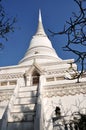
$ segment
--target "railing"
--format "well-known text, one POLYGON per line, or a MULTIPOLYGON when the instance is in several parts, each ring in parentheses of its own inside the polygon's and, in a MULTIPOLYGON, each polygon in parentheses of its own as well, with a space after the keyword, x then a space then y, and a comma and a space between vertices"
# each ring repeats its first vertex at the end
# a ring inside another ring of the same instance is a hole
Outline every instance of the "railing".
POLYGON ((40 95, 40 88, 39 87, 41 86, 37 85, 37 100, 36 111, 36 115, 34 121, 34 130, 40 130, 40 118, 41 112, 41 108, 40 95))
MULTIPOLYGON (((64 124, 63 125, 61 124, 54 124, 53 129, 54 130, 80 130, 77 123, 68 123, 64 124)), ((86 129, 85 128, 85 130, 86 130, 86 129)))
MULTIPOLYGON (((69 120, 65 120, 61 118, 54 117, 53 120, 53 130, 86 130, 86 122, 82 122, 82 123, 75 121, 69 121, 71 120, 67 121, 69 120)), ((63 116, 63 118, 64 118, 64 117, 63 116)))
MULTIPOLYGON (((38 93, 37 96, 38 94, 37 100, 36 113, 36 115, 34 125, 34 130, 44 130, 44 126, 43 117, 43 109, 42 104, 43 106, 42 99, 42 93, 41 88, 42 90, 42 86, 39 81, 37 92, 38 93)), ((41 80, 41 79, 40 78, 40 80, 41 80)))
POLYGON ((17 84, 13 94, 10 100, 8 107, 8 113, 7 111, 8 118, 9 118, 13 105, 15 100, 18 95, 20 85, 17 84))
POLYGON ((9 105, 8 105, 6 110, 5 113, 4 118, 2 122, 2 126, 1 130, 6 130, 7 128, 6 129, 7 125, 7 124, 11 111, 12 108, 15 100, 18 94, 19 86, 18 84, 17 84, 12 96, 10 100, 9 105))

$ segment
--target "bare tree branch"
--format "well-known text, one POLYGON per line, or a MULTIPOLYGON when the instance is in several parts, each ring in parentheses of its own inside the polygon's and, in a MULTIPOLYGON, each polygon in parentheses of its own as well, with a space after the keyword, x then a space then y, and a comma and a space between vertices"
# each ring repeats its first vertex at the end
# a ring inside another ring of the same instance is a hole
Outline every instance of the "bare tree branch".
MULTIPOLYGON (((7 34, 12 33, 10 32, 14 32, 14 28, 15 30, 14 25, 14 24, 16 21, 16 17, 12 18, 9 18, 6 13, 4 7, 3 7, 1 2, 3 1, 1 0, 0 1, 0 38, 5 38, 3 39, 8 40, 8 38, 7 34)), ((0 48, 4 47, 3 46, 2 42, 1 44, 0 42, 0 48), (1 45, 2 45, 2 46, 1 47, 1 45)))
POLYGON ((81 65, 81 71, 79 77, 78 75, 78 79, 82 74, 85 68, 84 63, 85 65, 86 55, 86 51, 81 52, 83 51, 77 49, 77 45, 78 46, 80 47, 78 48, 83 47, 85 51, 86 41, 86 7, 83 6, 84 3, 82 2, 86 2, 86 0, 74 0, 78 7, 79 7, 79 11, 77 15, 74 11, 72 14, 73 14, 73 17, 70 17, 69 21, 66 21, 66 23, 64 27, 63 31, 59 32, 54 32, 50 30, 49 31, 52 35, 53 36, 60 34, 60 35, 64 34, 62 35, 66 35, 67 39, 67 44, 66 44, 64 48, 63 46, 63 50, 68 51, 74 53, 77 57, 76 61, 74 62, 79 62, 81 65), (74 46, 75 44, 75 48, 74 46))

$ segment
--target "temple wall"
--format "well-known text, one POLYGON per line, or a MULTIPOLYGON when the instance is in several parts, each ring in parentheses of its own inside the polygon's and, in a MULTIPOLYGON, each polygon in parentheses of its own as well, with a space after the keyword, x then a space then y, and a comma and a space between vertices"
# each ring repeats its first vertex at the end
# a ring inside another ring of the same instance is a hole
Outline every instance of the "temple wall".
POLYGON ((43 100, 44 109, 45 125, 45 130, 53 130, 53 123, 52 118, 57 116, 55 114, 55 109, 57 105, 60 109, 61 111, 61 116, 69 116, 73 114, 73 113, 78 111, 82 113, 86 114, 86 94, 77 94, 73 96, 71 95, 65 96, 59 97, 61 96, 58 96, 54 97, 56 96, 50 97, 51 98, 45 97, 43 100))

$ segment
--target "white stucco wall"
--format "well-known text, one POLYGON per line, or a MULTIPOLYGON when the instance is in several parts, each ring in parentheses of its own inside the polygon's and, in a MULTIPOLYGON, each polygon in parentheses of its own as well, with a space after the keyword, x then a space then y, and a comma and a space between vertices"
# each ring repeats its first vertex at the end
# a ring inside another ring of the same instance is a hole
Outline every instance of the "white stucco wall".
POLYGON ((54 97, 54 96, 50 98, 45 97, 43 101, 44 109, 45 125, 45 130, 51 130, 53 129, 52 118, 53 117, 55 117, 55 110, 56 106, 60 107, 61 111, 61 115, 64 116, 64 115, 68 116, 72 114, 74 113, 72 112, 76 112, 79 111, 85 113, 86 113, 86 94, 82 95, 84 94, 77 95, 79 94, 72 96, 71 95, 59 97, 60 96, 54 97))

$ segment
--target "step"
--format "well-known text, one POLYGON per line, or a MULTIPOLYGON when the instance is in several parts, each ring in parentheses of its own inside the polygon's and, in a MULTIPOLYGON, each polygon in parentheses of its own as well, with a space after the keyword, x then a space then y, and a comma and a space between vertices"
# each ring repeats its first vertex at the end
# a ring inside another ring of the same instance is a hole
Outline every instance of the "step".
POLYGON ((8 117, 8 122, 14 122, 23 121, 21 122, 26 121, 30 121, 30 122, 34 120, 34 118, 35 112, 30 112, 26 113, 28 112, 24 113, 19 113, 21 112, 17 113, 11 113, 10 117, 8 117))
POLYGON ((36 108, 35 104, 32 104, 28 105, 14 105, 12 110, 10 111, 13 112, 24 112, 35 111, 35 106, 36 108))
POLYGON ((4 91, 2 90, 6 91, 10 91, 13 92, 13 90, 14 90, 16 86, 13 85, 13 86, 8 85, 10 86, 5 85, 7 86, 0 87, 0 91, 4 91))
POLYGON ((11 123, 10 121, 7 125, 7 130, 34 130, 34 123, 32 122, 13 122, 11 123))
POLYGON ((23 104, 35 104, 37 100, 37 97, 32 97, 34 98, 17 98, 15 102, 14 101, 14 105, 16 104, 20 104, 18 105, 23 104))
POLYGON ((32 86, 28 87, 20 87, 19 92, 23 92, 32 91, 36 91, 37 90, 37 86, 32 86))
POLYGON ((38 85, 31 85, 33 86, 29 85, 27 86, 20 86, 20 88, 29 87, 38 87, 38 85))
POLYGON ((32 97, 37 96, 37 91, 32 91, 28 92, 19 92, 18 97, 32 97))

